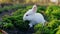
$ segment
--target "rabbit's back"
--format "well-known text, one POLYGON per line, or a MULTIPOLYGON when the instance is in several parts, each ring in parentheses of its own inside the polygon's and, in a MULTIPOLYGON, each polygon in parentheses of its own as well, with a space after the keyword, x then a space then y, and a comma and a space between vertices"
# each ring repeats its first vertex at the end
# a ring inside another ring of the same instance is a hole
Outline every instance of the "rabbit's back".
POLYGON ((35 13, 35 15, 34 15, 32 20, 33 20, 38 23, 40 22, 44 23, 45 21, 43 15, 39 13, 35 13))

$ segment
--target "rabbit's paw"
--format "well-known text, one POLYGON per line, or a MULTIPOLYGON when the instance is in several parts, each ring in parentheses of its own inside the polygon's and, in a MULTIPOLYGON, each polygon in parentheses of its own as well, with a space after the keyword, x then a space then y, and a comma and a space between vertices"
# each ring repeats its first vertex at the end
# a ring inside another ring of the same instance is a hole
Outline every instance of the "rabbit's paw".
POLYGON ((33 26, 30 22, 29 27, 29 28, 33 27, 33 26))

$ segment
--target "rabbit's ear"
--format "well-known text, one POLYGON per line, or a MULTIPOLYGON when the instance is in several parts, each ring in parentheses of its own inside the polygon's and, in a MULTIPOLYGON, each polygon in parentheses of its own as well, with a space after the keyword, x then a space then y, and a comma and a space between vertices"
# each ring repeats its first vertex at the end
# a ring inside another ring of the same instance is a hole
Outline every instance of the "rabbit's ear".
POLYGON ((34 11, 36 12, 37 10, 37 6, 35 5, 34 4, 32 8, 33 10, 34 11))
POLYGON ((34 4, 32 9, 36 9, 38 7, 35 5, 34 4))
POLYGON ((35 14, 37 10, 37 6, 35 5, 33 5, 32 9, 30 9, 24 14, 26 15, 27 14, 32 15, 30 14, 35 14))

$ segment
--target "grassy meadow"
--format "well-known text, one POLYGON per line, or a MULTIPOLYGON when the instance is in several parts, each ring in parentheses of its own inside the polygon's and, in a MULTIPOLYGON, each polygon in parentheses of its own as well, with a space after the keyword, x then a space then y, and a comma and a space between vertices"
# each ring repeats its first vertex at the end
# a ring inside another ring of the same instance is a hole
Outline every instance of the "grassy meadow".
MULTIPOLYGON (((26 34, 24 33, 29 34, 60 34, 60 6, 56 5, 51 5, 47 6, 43 5, 38 5, 37 8, 37 13, 41 13, 44 17, 47 22, 46 21, 45 27, 44 25, 43 28, 41 23, 34 25, 33 30, 32 32, 32 30, 30 31, 31 30, 27 31, 29 27, 28 23, 29 25, 29 21, 27 21, 23 22, 23 16, 28 10, 32 8, 33 5, 24 5, 16 4, 12 4, 14 5, 0 7, 0 30, 4 30, 5 31, 9 34, 26 34), (10 31, 11 31, 11 32, 10 33, 10 31), (16 31, 17 31, 17 32, 16 33, 16 31)), ((2 32, 0 33, 2 34, 2 32)), ((38 17, 38 16, 37 15, 37 17, 38 17)))

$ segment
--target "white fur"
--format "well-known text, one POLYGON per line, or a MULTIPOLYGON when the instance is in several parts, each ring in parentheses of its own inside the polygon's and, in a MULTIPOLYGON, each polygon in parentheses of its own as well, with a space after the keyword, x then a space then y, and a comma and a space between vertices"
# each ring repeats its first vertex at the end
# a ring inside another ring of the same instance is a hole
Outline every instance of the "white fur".
POLYGON ((36 13, 37 10, 37 6, 35 5, 34 4, 33 8, 28 11, 24 14, 23 18, 24 22, 26 20, 30 21, 29 26, 32 27, 33 27, 33 25, 40 23, 42 23, 44 26, 45 21, 43 15, 39 13, 36 13), (36 8, 34 8, 35 6, 36 8), (27 15, 29 16, 26 16, 27 15))

